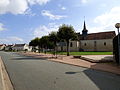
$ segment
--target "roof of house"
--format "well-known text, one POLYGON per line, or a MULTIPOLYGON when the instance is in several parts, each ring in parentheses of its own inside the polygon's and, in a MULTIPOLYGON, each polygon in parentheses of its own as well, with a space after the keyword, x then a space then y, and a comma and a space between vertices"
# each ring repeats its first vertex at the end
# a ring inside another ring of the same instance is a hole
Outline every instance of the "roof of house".
POLYGON ((116 36, 115 31, 110 31, 108 32, 103 32, 93 33, 87 34, 87 36, 83 38, 82 34, 80 37, 81 40, 95 40, 108 39, 112 39, 116 36))
POLYGON ((15 44, 14 47, 21 47, 25 45, 26 44, 15 44))
POLYGON ((0 44, 0 46, 6 45, 4 44, 0 44))
POLYGON ((8 45, 5 47, 12 47, 14 45, 8 45))

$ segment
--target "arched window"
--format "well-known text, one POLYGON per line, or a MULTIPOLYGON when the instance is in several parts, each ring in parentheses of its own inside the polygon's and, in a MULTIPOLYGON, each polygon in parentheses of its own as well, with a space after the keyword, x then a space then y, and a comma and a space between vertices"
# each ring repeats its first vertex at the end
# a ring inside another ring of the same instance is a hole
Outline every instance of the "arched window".
POLYGON ((88 45, 86 44, 85 42, 84 46, 88 45))

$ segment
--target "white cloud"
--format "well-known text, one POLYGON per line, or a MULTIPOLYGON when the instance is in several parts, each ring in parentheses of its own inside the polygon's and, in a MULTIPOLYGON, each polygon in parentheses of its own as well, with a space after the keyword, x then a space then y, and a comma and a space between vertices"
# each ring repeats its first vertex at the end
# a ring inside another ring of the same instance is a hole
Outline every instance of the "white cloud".
POLYGON ((65 7, 60 4, 57 4, 59 5, 57 6, 61 8, 59 9, 66 10, 66 7, 65 7))
POLYGON ((47 35, 51 32, 53 31, 57 31, 60 25, 58 25, 54 23, 49 23, 47 26, 43 25, 42 25, 38 27, 34 30, 34 36, 37 37, 41 37, 47 35))
POLYGON ((64 18, 68 17, 67 16, 61 15, 55 15, 51 13, 51 12, 47 10, 44 10, 40 13, 44 16, 47 16, 48 17, 52 20, 58 20, 64 18))
POLYGON ((28 0, 28 1, 31 5, 36 4, 40 4, 41 5, 45 4, 51 0, 28 0))
POLYGON ((62 10, 66 10, 66 7, 61 7, 62 10))
POLYGON ((118 22, 120 22, 120 10, 119 12, 120 8, 120 7, 113 7, 110 11, 105 13, 98 16, 94 19, 94 23, 96 24, 96 27, 89 28, 92 30, 93 29, 96 31, 112 31, 117 30, 115 28, 115 24, 118 22))
POLYGON ((81 4, 82 2, 84 4, 89 2, 89 0, 81 0, 81 4))
POLYGON ((0 42, 3 43, 7 44, 18 43, 23 43, 24 40, 21 38, 14 36, 10 36, 12 37, 0 38, 0 42))
POLYGON ((45 4, 49 1, 51 0, 0 0, 0 14, 12 13, 13 14, 23 14, 30 8, 29 5, 39 4, 40 5, 41 5, 45 4))
POLYGON ((0 31, 6 30, 6 27, 5 29, 4 24, 0 23, 0 31))
POLYGON ((34 13, 30 10, 32 9, 28 9, 24 14, 24 15, 31 16, 36 16, 36 13, 34 13))

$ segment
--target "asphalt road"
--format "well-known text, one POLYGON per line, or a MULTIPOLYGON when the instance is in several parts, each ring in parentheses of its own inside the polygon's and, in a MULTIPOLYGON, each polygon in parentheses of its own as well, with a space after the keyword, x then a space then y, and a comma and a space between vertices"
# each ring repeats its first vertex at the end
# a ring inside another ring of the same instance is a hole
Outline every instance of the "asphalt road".
POLYGON ((2 58, 5 64, 7 70, 14 86, 15 90, 120 90, 120 76, 118 75, 113 74, 105 72, 93 70, 85 68, 69 65, 53 62, 47 60, 36 58, 19 55, 16 53, 4 52, 0 52, 0 56, 2 56, 2 58))

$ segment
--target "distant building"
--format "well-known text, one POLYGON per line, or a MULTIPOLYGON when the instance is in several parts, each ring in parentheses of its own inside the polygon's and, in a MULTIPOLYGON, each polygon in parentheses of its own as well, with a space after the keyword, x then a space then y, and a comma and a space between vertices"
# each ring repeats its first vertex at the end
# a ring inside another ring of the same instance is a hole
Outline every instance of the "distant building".
POLYGON ((4 50, 6 45, 4 44, 0 44, 0 50, 4 50))
POLYGON ((15 44, 12 49, 16 51, 31 51, 33 49, 27 44, 15 44))
POLYGON ((5 47, 5 51, 12 51, 13 45, 6 45, 5 47))
MULTIPOLYGON (((116 36, 115 31, 103 32, 93 33, 89 33, 88 35, 88 30, 86 29, 86 25, 84 20, 84 25, 83 27, 82 34, 78 33, 75 33, 78 35, 79 39, 79 41, 70 41, 70 46, 69 44, 70 48, 70 51, 113 51, 113 38, 116 36)), ((58 51, 66 51, 66 45, 62 45, 64 46, 58 46, 58 51)))

